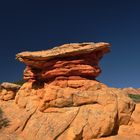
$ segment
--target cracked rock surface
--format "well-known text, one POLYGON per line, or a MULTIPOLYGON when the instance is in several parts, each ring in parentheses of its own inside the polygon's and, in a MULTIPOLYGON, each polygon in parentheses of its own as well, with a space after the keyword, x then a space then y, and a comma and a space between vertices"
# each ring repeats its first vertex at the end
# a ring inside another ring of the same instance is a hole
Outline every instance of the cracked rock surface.
POLYGON ((66 82, 71 82, 68 84, 64 84, 64 79, 61 81, 55 81, 49 84, 45 84, 43 87, 33 86, 33 82, 28 82, 23 85, 16 96, 15 101, 11 100, 11 102, 0 102, 1 108, 4 112, 5 116, 9 121, 7 127, 2 127, 1 131, 3 134, 15 136, 17 136, 19 140, 22 138, 24 140, 63 140, 68 139, 72 140, 79 139, 83 139, 88 140, 103 137, 114 135, 119 134, 117 133, 123 134, 127 133, 124 127, 130 128, 127 131, 131 128, 131 132, 135 135, 139 134, 139 129, 133 129, 139 122, 136 116, 139 116, 139 112, 138 105, 135 109, 135 105, 131 99, 124 94, 122 90, 113 88, 110 88, 103 84, 99 82, 91 80, 77 80, 65 81, 66 82), (9 108, 10 105, 13 108, 9 108))

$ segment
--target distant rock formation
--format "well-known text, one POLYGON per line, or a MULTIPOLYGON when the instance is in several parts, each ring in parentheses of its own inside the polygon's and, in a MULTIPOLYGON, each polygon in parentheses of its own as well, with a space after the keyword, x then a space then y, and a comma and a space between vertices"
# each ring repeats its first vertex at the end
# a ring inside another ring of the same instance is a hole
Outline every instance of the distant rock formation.
POLYGON ((121 89, 111 88, 95 79, 101 72, 99 65, 100 60, 104 54, 109 52, 110 48, 108 43, 73 43, 71 44, 66 44, 46 51, 28 52, 23 52, 16 55, 17 59, 26 64, 26 68, 24 71, 24 79, 28 82, 25 82, 16 95, 15 100, 6 101, 0 101, 0 106, 3 111, 5 116, 9 121, 9 125, 1 129, 0 137, 4 140, 76 140, 89 140, 93 139, 106 140, 127 140, 140 139, 140 104, 136 105, 127 95, 127 93, 121 89))
POLYGON ((130 87, 128 88, 123 88, 122 90, 126 91, 128 95, 129 94, 140 95, 140 88, 134 88, 130 87))
POLYGON ((4 100, 5 101, 10 100, 15 98, 17 92, 20 88, 22 86, 19 85, 7 82, 3 82, 0 86, 0 100, 4 100))

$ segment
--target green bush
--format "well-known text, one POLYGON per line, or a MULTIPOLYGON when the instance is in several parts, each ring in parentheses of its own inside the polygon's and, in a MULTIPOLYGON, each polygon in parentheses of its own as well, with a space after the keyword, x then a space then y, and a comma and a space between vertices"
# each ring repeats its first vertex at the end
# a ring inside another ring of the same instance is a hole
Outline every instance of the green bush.
POLYGON ((2 129, 4 127, 8 126, 9 122, 9 120, 8 119, 3 117, 3 112, 0 107, 0 129, 2 129))
POLYGON ((25 82, 25 80, 21 79, 23 80, 20 80, 13 82, 14 84, 23 85, 25 82))
POLYGON ((133 98, 133 101, 140 103, 140 95, 134 94, 128 94, 128 95, 132 100, 133 98))

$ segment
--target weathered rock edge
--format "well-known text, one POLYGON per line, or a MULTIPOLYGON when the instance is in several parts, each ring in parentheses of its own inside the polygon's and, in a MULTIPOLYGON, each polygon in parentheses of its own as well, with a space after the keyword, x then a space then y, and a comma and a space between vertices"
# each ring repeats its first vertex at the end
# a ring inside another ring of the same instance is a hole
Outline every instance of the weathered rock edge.
POLYGON ((56 47, 52 48, 54 49, 40 51, 32 52, 25 52, 19 53, 16 55, 16 59, 17 59, 22 62, 24 62, 24 58, 25 59, 40 61, 49 60, 54 58, 70 56, 88 53, 96 51, 100 51, 101 50, 105 53, 109 52, 110 49, 109 48, 110 44, 108 43, 101 42, 99 43, 89 42, 91 43, 85 42, 87 43, 74 43, 66 44, 56 47))

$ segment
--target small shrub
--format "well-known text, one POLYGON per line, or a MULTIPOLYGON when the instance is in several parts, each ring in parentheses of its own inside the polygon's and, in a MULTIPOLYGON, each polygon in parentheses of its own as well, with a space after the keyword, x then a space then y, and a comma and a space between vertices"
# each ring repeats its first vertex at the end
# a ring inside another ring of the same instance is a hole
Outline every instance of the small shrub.
POLYGON ((22 86, 25 82, 25 80, 21 79, 23 80, 19 80, 12 83, 20 85, 22 86))
POLYGON ((128 94, 128 96, 132 99, 134 99, 132 100, 138 103, 140 103, 140 95, 134 94, 128 94))
POLYGON ((3 117, 3 112, 0 108, 0 129, 4 127, 8 126, 9 122, 9 120, 8 119, 3 117))

